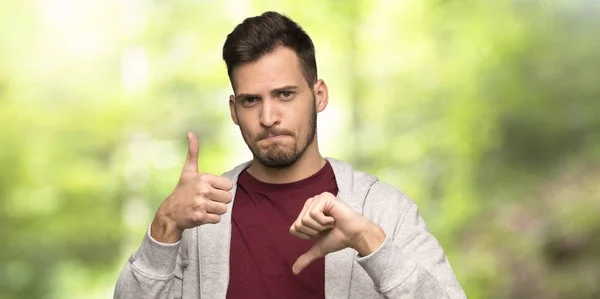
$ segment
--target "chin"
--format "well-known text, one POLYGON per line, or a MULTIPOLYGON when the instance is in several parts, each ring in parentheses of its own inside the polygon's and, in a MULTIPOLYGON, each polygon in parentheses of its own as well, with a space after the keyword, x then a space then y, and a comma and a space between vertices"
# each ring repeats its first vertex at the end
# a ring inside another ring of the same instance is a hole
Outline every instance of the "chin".
POLYGON ((260 163, 266 167, 276 169, 283 169, 288 168, 295 164, 297 162, 295 161, 259 161, 260 163))
POLYGON ((267 167, 280 169, 289 167, 295 164, 299 160, 301 155, 293 153, 294 152, 290 150, 282 151, 280 150, 276 152, 263 152, 259 155, 255 155, 255 159, 263 165, 267 167))

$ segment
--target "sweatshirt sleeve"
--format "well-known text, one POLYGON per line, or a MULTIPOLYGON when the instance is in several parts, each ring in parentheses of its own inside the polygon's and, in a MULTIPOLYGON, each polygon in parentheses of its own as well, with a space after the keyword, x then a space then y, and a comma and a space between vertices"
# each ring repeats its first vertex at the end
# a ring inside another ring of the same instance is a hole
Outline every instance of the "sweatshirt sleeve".
POLYGON ((145 298, 178 298, 181 291, 181 283, 180 278, 175 275, 180 264, 178 261, 180 257, 179 252, 181 241, 171 244, 160 243, 152 238, 149 227, 138 250, 131 256, 121 272, 116 284, 114 295, 114 299, 145 298))
POLYGON ((357 261, 373 280, 377 291, 389 299, 405 298, 460 299, 467 298, 456 278, 441 246, 432 234, 428 232, 425 222, 419 213, 416 204, 412 203, 398 223, 394 235, 388 235, 381 246, 368 256, 357 257, 357 261))

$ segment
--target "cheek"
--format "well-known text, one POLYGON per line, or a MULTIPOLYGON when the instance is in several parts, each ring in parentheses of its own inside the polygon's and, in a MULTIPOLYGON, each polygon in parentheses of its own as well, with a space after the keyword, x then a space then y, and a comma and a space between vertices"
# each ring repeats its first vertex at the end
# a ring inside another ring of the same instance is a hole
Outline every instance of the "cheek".
POLYGON ((311 117, 311 114, 313 110, 311 106, 307 105, 303 105, 301 106, 295 107, 292 113, 290 113, 290 121, 293 125, 295 127, 299 129, 297 130, 306 130, 308 129, 308 125, 311 117))
POLYGON ((254 123, 251 116, 247 114, 238 114, 238 122, 240 127, 245 134, 251 134, 251 132, 255 130, 254 127, 254 123))

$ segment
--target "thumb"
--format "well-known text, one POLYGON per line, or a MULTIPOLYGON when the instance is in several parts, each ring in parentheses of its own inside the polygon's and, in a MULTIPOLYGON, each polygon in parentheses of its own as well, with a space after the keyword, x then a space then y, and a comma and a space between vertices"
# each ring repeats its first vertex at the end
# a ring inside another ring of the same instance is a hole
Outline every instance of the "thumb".
POLYGON ((298 258, 294 264, 292 269, 294 274, 297 275, 311 263, 315 260, 324 256, 319 249, 315 245, 305 253, 298 258))
POLYGON ((198 173, 198 162, 199 148, 198 141, 196 136, 192 131, 187 134, 189 144, 187 156, 184 166, 184 172, 189 172, 198 173))

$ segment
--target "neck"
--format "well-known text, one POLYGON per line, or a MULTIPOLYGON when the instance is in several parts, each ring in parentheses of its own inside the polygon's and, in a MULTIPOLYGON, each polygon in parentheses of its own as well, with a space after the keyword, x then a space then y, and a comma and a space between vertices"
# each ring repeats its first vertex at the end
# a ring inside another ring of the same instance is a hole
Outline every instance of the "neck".
POLYGON ((314 142, 306 148, 306 150, 300 158, 293 164, 284 168, 274 168, 268 167, 262 164, 255 159, 253 160, 251 165, 247 170, 250 175, 263 182, 277 184, 289 183, 304 179, 312 175, 318 171, 324 166, 326 161, 320 154, 315 136, 314 142))

